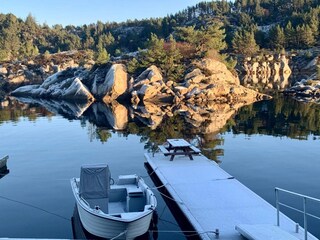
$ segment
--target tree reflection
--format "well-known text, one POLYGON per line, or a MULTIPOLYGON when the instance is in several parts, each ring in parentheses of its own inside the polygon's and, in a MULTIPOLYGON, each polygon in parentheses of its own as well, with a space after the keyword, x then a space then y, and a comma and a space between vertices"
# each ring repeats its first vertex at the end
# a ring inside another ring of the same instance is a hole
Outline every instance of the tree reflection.
POLYGON ((270 101, 264 101, 256 103, 252 105, 241 108, 235 118, 235 123, 229 130, 236 134, 239 133, 244 133, 249 135, 254 134, 262 134, 276 136, 285 136, 296 139, 307 139, 309 135, 319 135, 320 131, 320 105, 309 103, 301 103, 289 98, 278 97, 270 101))
MULTIPOLYGON (((115 102, 108 106, 101 103, 95 103, 83 110, 83 114, 79 115, 79 106, 74 106, 70 103, 63 105, 73 110, 66 114, 66 118, 79 120, 82 128, 86 129, 90 141, 98 140, 104 143, 111 139, 113 131, 124 137, 131 135, 140 136, 140 141, 145 144, 145 149, 153 152, 157 151, 159 145, 163 144, 168 138, 183 138, 200 148, 203 154, 219 163, 219 157, 224 155, 223 145, 224 141, 223 132, 230 132, 237 134, 260 134, 276 136, 284 136, 296 139, 307 139, 310 135, 319 136, 320 130, 320 106, 312 103, 302 103, 288 98, 276 97, 272 100, 259 102, 241 108, 224 104, 213 104, 208 108, 202 108, 198 106, 157 106, 150 104, 134 108, 115 102)), ((3 122, 9 121, 18 122, 23 116, 31 121, 35 121, 39 117, 50 117, 54 114, 37 104, 23 103, 10 98, 0 104, 0 127, 3 122)), ((60 114, 62 111, 52 111, 60 114)))

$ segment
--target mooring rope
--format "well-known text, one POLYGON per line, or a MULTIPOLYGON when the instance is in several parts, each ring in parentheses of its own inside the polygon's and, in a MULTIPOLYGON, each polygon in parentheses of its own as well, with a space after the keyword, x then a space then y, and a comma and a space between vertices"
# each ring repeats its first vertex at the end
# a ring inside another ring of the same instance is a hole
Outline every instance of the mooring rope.
POLYGON ((150 175, 140 176, 142 178, 150 178, 152 174, 153 175, 154 174, 158 167, 154 168, 156 169, 152 169, 154 170, 148 174, 150 175))
POLYGON ((58 214, 54 213, 44 209, 31 204, 16 200, 3 196, 0 195, 0 198, 5 200, 20 204, 36 209, 42 211, 46 213, 60 218, 65 220, 69 221, 71 220, 67 218, 58 214))
POLYGON ((116 239, 126 234, 127 232, 127 230, 126 230, 122 232, 116 236, 110 239, 111 240, 112 240, 116 239))
POLYGON ((191 231, 186 231, 180 230, 182 231, 170 230, 149 230, 149 232, 162 233, 175 233, 187 236, 188 237, 198 236, 201 235, 211 233, 216 235, 218 233, 215 231, 208 231, 200 232, 189 230, 191 231), (191 234, 188 234, 189 233, 191 234))
POLYGON ((169 184, 164 184, 162 185, 161 185, 157 187, 147 187, 150 189, 154 189, 158 190, 158 189, 166 186, 167 185, 169 184))
POLYGON ((179 201, 171 197, 170 197, 167 195, 163 193, 162 193, 159 191, 160 194, 165 197, 175 202, 182 204, 185 204, 181 201, 179 201))

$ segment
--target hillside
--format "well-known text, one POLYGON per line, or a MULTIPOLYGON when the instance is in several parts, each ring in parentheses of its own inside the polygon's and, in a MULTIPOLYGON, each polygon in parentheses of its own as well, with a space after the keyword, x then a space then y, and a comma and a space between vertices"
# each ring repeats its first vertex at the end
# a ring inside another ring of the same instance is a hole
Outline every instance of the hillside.
POLYGON ((178 41, 185 41, 174 34, 179 27, 190 27, 189 31, 206 29, 208 25, 218 25, 226 32, 222 37, 227 43, 223 51, 250 54, 255 52, 259 49, 288 49, 306 48, 319 45, 320 0, 314 0, 298 1, 300 0, 281 1, 259 0, 236 0, 235 2, 219 1, 203 2, 167 17, 141 20, 130 20, 121 23, 109 22, 105 23, 99 22, 81 26, 67 26, 55 25, 51 27, 45 24, 41 25, 37 24, 35 18, 30 14, 24 21, 11 14, 0 14, 0 60, 12 60, 47 52, 54 53, 61 51, 76 50, 86 50, 90 49, 101 54, 105 49, 111 56, 118 56, 124 53, 136 51, 140 48, 145 48, 152 33, 166 40, 170 34, 174 35, 178 41))

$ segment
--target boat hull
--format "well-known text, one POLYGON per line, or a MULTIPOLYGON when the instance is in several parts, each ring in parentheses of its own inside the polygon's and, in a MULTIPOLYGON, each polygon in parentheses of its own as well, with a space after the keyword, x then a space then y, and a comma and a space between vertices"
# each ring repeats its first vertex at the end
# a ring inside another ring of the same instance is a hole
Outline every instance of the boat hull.
MULTIPOLYGON (((126 193, 131 195, 126 197, 126 210, 122 212, 118 212, 111 208, 107 211, 110 213, 104 213, 102 208, 90 207, 88 202, 81 197, 79 193, 79 186, 80 184, 79 179, 71 179, 71 186, 75 197, 80 220, 85 230, 91 234, 102 238, 129 239, 133 239, 144 234, 148 231, 157 203, 155 196, 142 179, 133 184, 117 185, 113 185, 111 189, 117 190, 126 189, 126 193), (136 189, 141 189, 144 193, 145 199, 144 207, 137 211, 133 211, 137 199, 140 196, 135 194, 143 193, 136 189), (135 190, 132 192, 129 190, 135 190)), ((109 206, 115 202, 109 202, 109 206)))
POLYGON ((0 159, 0 169, 5 169, 6 167, 7 161, 9 157, 7 156, 6 156, 0 159))
POLYGON ((117 236, 120 237, 115 239, 133 239, 138 236, 142 235, 148 231, 152 217, 153 212, 151 211, 147 214, 143 216, 138 219, 133 220, 130 222, 117 221, 112 219, 104 218, 97 216, 93 215, 81 206, 81 204, 77 203, 78 212, 80 217, 81 222, 84 228, 90 233, 96 236, 106 238, 113 238, 117 236))

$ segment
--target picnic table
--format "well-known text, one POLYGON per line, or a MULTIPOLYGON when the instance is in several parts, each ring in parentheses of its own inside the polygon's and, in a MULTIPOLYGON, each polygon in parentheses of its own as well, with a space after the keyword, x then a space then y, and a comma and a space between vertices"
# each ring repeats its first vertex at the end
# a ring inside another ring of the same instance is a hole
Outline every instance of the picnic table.
POLYGON ((170 161, 172 161, 176 155, 184 155, 189 157, 191 161, 193 159, 192 155, 199 154, 201 151, 195 147, 185 140, 183 139, 167 139, 167 146, 164 145, 160 146, 159 147, 159 148, 164 155, 167 156, 171 156, 170 159, 170 161))

